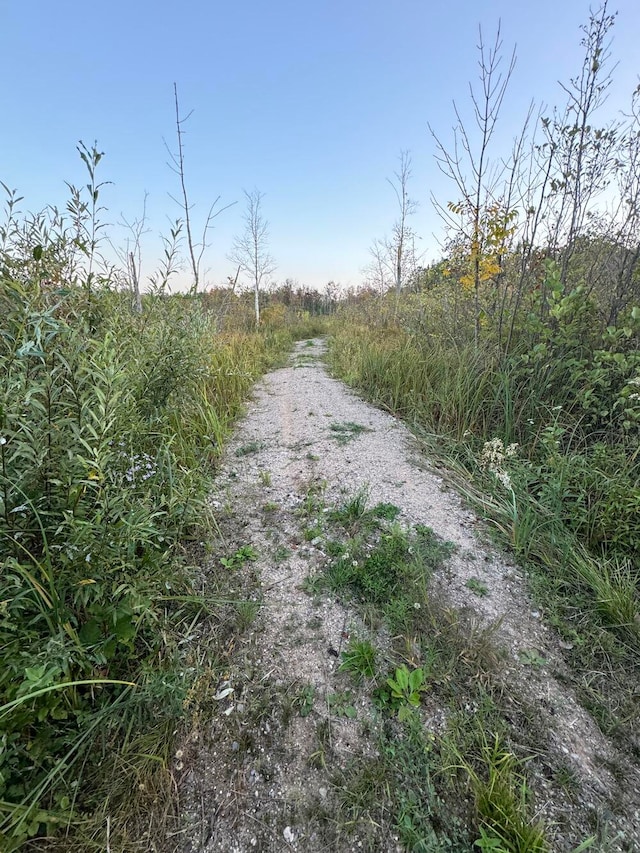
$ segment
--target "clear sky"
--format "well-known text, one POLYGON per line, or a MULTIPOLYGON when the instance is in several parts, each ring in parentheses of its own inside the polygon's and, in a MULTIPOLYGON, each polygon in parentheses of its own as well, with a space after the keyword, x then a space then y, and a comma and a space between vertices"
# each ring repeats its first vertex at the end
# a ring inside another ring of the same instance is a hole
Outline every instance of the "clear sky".
MULTIPOLYGON (((279 264, 275 276, 321 287, 332 279, 346 285, 359 283, 372 240, 389 232, 395 218, 394 197, 385 179, 393 174, 401 149, 410 149, 415 169, 410 194, 421 203, 413 222, 428 260, 436 258, 439 224, 428 201, 431 192, 445 202, 456 196, 436 169, 428 122, 447 140, 453 123, 452 100, 467 108, 468 81, 476 77, 478 24, 491 37, 500 18, 506 53, 516 44, 518 60, 502 115, 500 134, 508 141, 518 129, 531 99, 561 106, 563 97, 558 84, 581 70, 580 25, 589 21, 587 0, 246 0, 153 0, 109 0, 104 4, 67 0, 0 0, 1 50, 0 131, 0 179, 26 196, 22 207, 34 211, 49 203, 64 205, 67 181, 78 184, 85 180, 75 145, 80 139, 105 151, 100 178, 113 182, 101 194, 111 222, 140 215, 146 190, 150 233, 144 245, 148 267, 159 252, 158 234, 180 211, 167 195, 179 192, 175 177, 169 170, 163 140, 174 146, 173 83, 178 83, 182 112, 194 111, 185 128, 186 173, 196 224, 218 195, 223 203, 239 202, 217 219, 206 258, 209 284, 221 283, 232 270, 227 257, 234 235, 242 230, 242 189, 259 188, 270 227, 271 251, 279 264)), ((640 74, 640 3, 636 0, 610 0, 609 9, 618 12, 612 53, 619 63, 609 104, 611 114, 626 106, 640 74)))

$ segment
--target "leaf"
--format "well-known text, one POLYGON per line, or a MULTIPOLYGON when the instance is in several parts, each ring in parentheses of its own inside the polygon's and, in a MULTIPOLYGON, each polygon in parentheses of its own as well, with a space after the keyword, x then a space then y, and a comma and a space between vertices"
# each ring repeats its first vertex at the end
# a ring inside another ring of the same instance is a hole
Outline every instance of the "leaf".
POLYGON ((83 625, 78 633, 79 641, 85 646, 89 646, 94 645, 100 641, 102 634, 99 624, 96 619, 91 619, 83 625))
POLYGON ((217 701, 220 701, 230 696, 234 691, 233 687, 229 686, 221 690, 212 697, 217 701))
POLYGON ((410 679, 408 670, 406 666, 396 669, 396 679, 398 684, 402 691, 406 691, 409 686, 409 679, 410 679))
POLYGON ((422 688, 424 680, 424 674, 422 668, 417 668, 410 673, 409 680, 409 687, 411 692, 418 691, 422 688))
POLYGON ((115 633, 119 640, 124 641, 131 640, 136 634, 136 628, 132 621, 131 616, 122 616, 116 621, 115 628, 115 633))
POLYGON ((43 248, 40 244, 33 247, 32 253, 34 261, 41 261, 43 254, 43 248))

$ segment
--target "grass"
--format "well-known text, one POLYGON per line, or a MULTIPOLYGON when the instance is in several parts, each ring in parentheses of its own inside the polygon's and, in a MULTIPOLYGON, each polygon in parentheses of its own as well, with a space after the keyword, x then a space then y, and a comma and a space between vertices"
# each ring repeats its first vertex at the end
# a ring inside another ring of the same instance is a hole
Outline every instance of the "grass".
POLYGON ((236 449, 235 454, 236 457, 242 457, 256 453, 260 451, 263 447, 263 443, 257 440, 253 440, 242 445, 236 449))
POLYGON ((358 679, 372 679, 376 676, 377 670, 377 656, 376 649, 370 641, 366 640, 350 640, 346 649, 342 652, 339 670, 348 672, 358 679))
POLYGON ((481 581, 477 578, 473 577, 466 580, 465 586, 469 589, 476 595, 479 597, 484 597, 489 594, 489 590, 487 586, 481 581))
MULTIPOLYGON (((444 330, 430 323, 426 335, 412 333, 419 316, 411 307, 429 298, 402 301, 394 308, 404 327, 390 317, 383 299, 365 325, 357 308, 335 323, 328 356, 333 370, 384 408, 405 418, 429 455, 445 469, 449 480, 488 523, 500 545, 510 548, 527 573, 532 593, 548 621, 570 647, 565 653, 574 688, 606 734, 628 744, 638 720, 638 712, 631 710, 640 644, 640 579, 637 572, 640 513, 636 497, 640 459, 630 434, 619 425, 596 426, 598 414, 587 415, 582 402, 575 402, 591 368, 585 363, 582 374, 568 375, 563 364, 548 369, 523 367, 519 352, 507 360, 493 349, 489 340, 481 349, 445 340, 444 330), (487 444, 498 439, 503 452, 489 467, 484 456, 487 444), (520 445, 513 456, 505 456, 505 450, 513 441, 520 445)), ((626 353, 611 355, 621 365, 629 363, 626 353)), ((483 595, 482 587, 474 583, 473 594, 483 595)), ((603 400, 603 412, 615 404, 603 400)))
POLYGON ((345 445, 363 433, 372 431, 371 429, 363 425, 353 422, 332 422, 329 428, 333 434, 334 439, 341 445, 345 445))
MULTIPOLYGON (((545 853, 551 849, 547 828, 535 817, 536 807, 528 779, 532 753, 537 753, 542 735, 534 709, 529 709, 501 678, 503 658, 494 638, 500 622, 482 626, 471 614, 459 613, 439 606, 429 593, 429 578, 444 565, 452 549, 423 525, 406 530, 392 520, 381 528, 367 502, 367 492, 362 490, 325 515, 328 560, 324 572, 311 578, 311 591, 330 590, 341 597, 348 596, 372 629, 372 635, 352 638, 342 653, 339 670, 352 678, 357 690, 368 694, 376 710, 358 717, 364 737, 375 744, 375 757, 355 759, 333 776, 339 810, 323 817, 321 808, 313 815, 324 827, 327 845, 336 844, 336 832, 347 833, 357 825, 360 838, 364 831, 371 849, 387 849, 395 832, 409 851, 502 851, 508 853, 545 853), (392 637, 391 646, 382 656, 372 639, 383 629, 392 637), (439 724, 424 725, 424 707, 445 709, 439 724)), ((311 757, 315 766, 332 766, 331 743, 325 741, 311 757)), ((538 667, 545 662, 533 652, 522 664, 538 667)), ((355 705, 349 696, 331 699, 332 706, 355 705)), ((564 790, 563 764, 558 764, 558 787, 564 790)))
MULTIPOLYGON (((154 813, 159 835, 174 818, 175 790, 171 778, 170 753, 190 714, 209 706, 194 693, 218 669, 217 650, 195 648, 200 623, 224 613, 224 622, 240 632, 252 623, 258 604, 240 595, 197 593, 186 556, 217 527, 205 500, 214 465, 253 381, 289 347, 287 333, 213 333, 213 322, 196 299, 145 297, 142 316, 131 314, 127 294, 69 286, 62 293, 3 279, 0 298, 4 315, 0 377, 3 418, 0 452, 0 558, 5 569, 1 576, 3 669, 0 675, 0 705, 11 709, 2 722, 7 743, 0 759, 0 848, 10 850, 29 843, 32 836, 47 836, 52 850, 64 834, 64 850, 105 849, 105 811, 111 816, 109 845, 124 852, 138 847, 137 822, 154 813), (25 317, 46 317, 56 333, 42 336, 42 354, 28 364, 19 356, 25 317), (14 702, 32 694, 30 702, 14 702)), ((253 558, 247 550, 223 558, 222 571, 253 558)))

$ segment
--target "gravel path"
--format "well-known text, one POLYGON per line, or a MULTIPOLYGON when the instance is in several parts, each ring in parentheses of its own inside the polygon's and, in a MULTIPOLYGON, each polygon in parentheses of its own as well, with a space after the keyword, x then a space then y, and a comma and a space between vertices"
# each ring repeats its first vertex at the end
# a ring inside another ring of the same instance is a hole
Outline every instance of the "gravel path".
MULTIPOLYGON (((387 847, 369 847, 365 827, 328 843, 320 825, 332 814, 332 773, 372 749, 358 722, 332 712, 326 697, 348 687, 348 676, 337 672, 338 657, 347 637, 363 629, 356 614, 328 597, 313 597, 303 590, 304 581, 326 559, 320 541, 305 541, 300 512, 319 491, 326 506, 335 506, 365 487, 371 503, 388 502, 400 507, 402 524, 423 523, 458 547, 444 570, 433 580, 434 593, 448 606, 471 613, 481 628, 493 626, 493 642, 505 649, 503 677, 531 703, 537 704, 548 739, 539 749, 560 757, 579 781, 582 808, 602 811, 613 796, 625 797, 626 831, 640 836, 636 779, 626 780, 624 793, 607 767, 619 766, 621 758, 567 689, 558 682, 565 668, 555 635, 547 629, 528 597, 519 570, 482 544, 478 521, 436 473, 429 471, 413 437, 399 421, 359 399, 340 382, 329 376, 323 363, 324 342, 298 343, 289 365, 264 377, 226 455, 212 499, 227 555, 250 543, 259 557, 244 564, 246 594, 261 601, 258 617, 230 652, 228 678, 216 686, 220 712, 210 732, 200 733, 181 786, 191 828, 183 851, 239 853, 250 851, 403 850, 389 827, 387 847), (521 655, 535 649, 546 662, 545 667, 522 668, 521 655), (331 767, 322 766, 318 730, 331 740, 331 767), (465 585, 472 577, 480 580, 488 592, 481 598, 465 585)), ((568 805, 552 802, 552 794, 543 814, 553 821, 568 805)), ((357 696, 359 716, 368 712, 367 696, 357 696)))

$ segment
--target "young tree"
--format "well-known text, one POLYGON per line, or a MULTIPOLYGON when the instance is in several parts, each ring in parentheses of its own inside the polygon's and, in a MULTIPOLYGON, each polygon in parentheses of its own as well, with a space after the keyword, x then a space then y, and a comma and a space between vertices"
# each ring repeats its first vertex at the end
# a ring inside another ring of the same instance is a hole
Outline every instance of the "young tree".
POLYGON ((473 290, 475 319, 474 338, 477 346, 480 332, 480 294, 482 282, 486 280, 487 272, 484 258, 487 253, 486 236, 491 232, 486 227, 487 211, 498 208, 506 217, 510 215, 498 191, 505 166, 490 160, 490 150, 500 111, 516 60, 515 49, 512 53, 505 72, 501 72, 502 56, 502 42, 499 24, 492 47, 487 48, 480 28, 478 45, 480 90, 479 94, 470 84, 470 94, 473 110, 473 122, 466 125, 454 101, 456 124, 454 128, 453 149, 449 149, 430 127, 437 149, 436 160, 441 171, 455 183, 459 199, 446 207, 433 200, 435 207, 449 229, 457 235, 462 233, 468 258, 468 270, 466 279, 473 290))
POLYGON ((412 172, 411 157, 409 151, 400 151, 400 164, 392 179, 387 179, 397 199, 398 217, 394 224, 391 237, 374 241, 370 250, 372 259, 366 270, 370 282, 378 289, 385 290, 389 286, 394 286, 398 294, 412 277, 417 265, 415 251, 415 233, 408 223, 409 218, 417 209, 417 202, 409 197, 408 187, 412 172))
POLYGON ((174 82, 174 99, 177 142, 177 151, 173 153, 165 141, 165 146, 170 158, 169 168, 178 176, 181 193, 181 199, 169 196, 181 207, 186 235, 186 241, 192 277, 190 293, 195 295, 198 291, 202 275, 201 269, 203 256, 207 246, 207 236, 212 227, 213 220, 235 202, 219 208, 220 195, 214 200, 210 207, 202 229, 202 235, 198 243, 194 237, 191 211, 193 206, 189 200, 187 189, 185 173, 184 144, 183 138, 185 133, 183 126, 190 117, 193 111, 181 118, 180 112, 177 85, 174 82))
POLYGON ((616 160, 616 150, 621 123, 615 121, 604 127, 597 127, 594 114, 604 104, 613 76, 607 68, 610 52, 609 33, 615 22, 615 14, 609 14, 606 0, 602 6, 590 16, 589 24, 582 27, 584 35, 581 43, 585 50, 581 72, 566 85, 561 84, 568 100, 563 114, 555 113, 552 119, 542 119, 547 142, 545 148, 551 163, 551 183, 550 214, 546 217, 549 224, 549 246, 559 259, 562 285, 566 288, 572 259, 581 238, 588 234, 597 201, 609 186, 615 173, 620 167, 616 160))
POLYGON ((244 217, 245 228, 242 234, 235 239, 228 259, 238 266, 250 281, 254 290, 254 297, 256 328, 260 323, 260 313, 259 296, 260 288, 276 268, 275 262, 269 251, 269 224, 262 214, 262 200, 265 195, 255 188, 251 193, 244 191, 246 206, 244 217))

